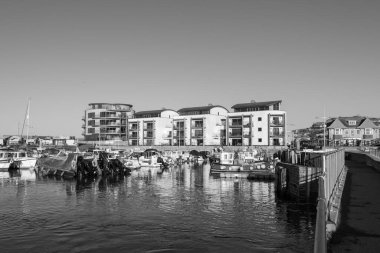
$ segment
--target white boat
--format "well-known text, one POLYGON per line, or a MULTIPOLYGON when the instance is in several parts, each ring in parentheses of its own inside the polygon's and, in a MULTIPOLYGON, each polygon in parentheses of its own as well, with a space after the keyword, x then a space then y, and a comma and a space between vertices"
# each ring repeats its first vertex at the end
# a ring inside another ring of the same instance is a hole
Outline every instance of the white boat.
POLYGON ((122 161, 124 165, 125 166, 130 169, 133 170, 141 168, 141 164, 140 164, 138 159, 131 157, 133 158, 126 159, 122 159, 122 161))
POLYGON ((236 157, 234 152, 221 152, 218 158, 215 159, 211 166, 210 170, 211 174, 216 174, 221 177, 225 177, 229 178, 230 177, 237 178, 239 177, 246 178, 250 175, 253 175, 258 173, 272 175, 274 172, 273 167, 270 163, 262 161, 257 161, 254 163, 248 163, 243 160, 236 157))
POLYGON ((5 169, 9 169, 13 164, 16 168, 23 169, 32 168, 36 165, 37 159, 36 157, 33 157, 25 151, 1 150, 0 153, 0 168, 5 169), (8 167, 6 167, 8 163, 9 163, 8 167))

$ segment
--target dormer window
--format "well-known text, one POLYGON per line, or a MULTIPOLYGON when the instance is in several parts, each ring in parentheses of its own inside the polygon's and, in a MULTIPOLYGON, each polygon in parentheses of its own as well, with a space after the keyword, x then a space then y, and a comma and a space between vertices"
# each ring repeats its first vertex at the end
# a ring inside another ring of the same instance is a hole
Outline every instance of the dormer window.
POLYGON ((348 123, 351 127, 352 126, 356 125, 356 121, 354 120, 349 120, 348 123))

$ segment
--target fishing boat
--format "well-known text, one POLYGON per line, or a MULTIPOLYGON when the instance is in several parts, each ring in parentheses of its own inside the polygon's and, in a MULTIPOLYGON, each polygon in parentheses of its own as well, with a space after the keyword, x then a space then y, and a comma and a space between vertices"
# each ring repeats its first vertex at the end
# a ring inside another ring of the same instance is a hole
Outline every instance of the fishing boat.
POLYGON ((218 176, 224 178, 247 178, 249 177, 253 178, 253 175, 258 173, 264 175, 268 175, 268 179, 273 175, 274 179, 274 168, 270 163, 263 160, 252 163, 248 163, 243 160, 238 159, 239 155, 233 152, 220 152, 218 156, 213 159, 213 163, 211 165, 210 174, 218 176))

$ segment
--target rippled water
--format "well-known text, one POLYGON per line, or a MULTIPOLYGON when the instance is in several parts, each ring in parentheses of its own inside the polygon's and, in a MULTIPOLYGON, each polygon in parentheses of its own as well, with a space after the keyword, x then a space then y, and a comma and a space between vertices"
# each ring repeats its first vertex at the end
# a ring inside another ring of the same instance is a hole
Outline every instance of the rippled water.
POLYGON ((161 174, 154 169, 143 168, 133 172, 131 176, 120 178, 108 178, 79 182, 36 177, 35 173, 28 170, 22 171, 20 175, 10 176, 8 172, 0 172, 0 252, 107 252, 185 252, 311 252, 313 245, 315 218, 315 206, 293 204, 277 201, 273 182, 259 182, 242 179, 225 179, 215 178, 209 174, 210 165, 197 166, 181 165, 161 174))

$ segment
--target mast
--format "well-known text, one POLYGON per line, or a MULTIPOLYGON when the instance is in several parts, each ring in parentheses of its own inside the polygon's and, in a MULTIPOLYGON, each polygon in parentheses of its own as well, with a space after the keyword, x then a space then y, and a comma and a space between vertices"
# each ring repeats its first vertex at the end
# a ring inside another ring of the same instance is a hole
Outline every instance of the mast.
POLYGON ((24 127, 27 126, 27 137, 26 141, 27 141, 29 133, 29 118, 30 104, 30 100, 32 99, 28 98, 28 102, 26 111, 23 124, 20 138, 22 139, 23 135, 24 127))

